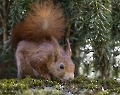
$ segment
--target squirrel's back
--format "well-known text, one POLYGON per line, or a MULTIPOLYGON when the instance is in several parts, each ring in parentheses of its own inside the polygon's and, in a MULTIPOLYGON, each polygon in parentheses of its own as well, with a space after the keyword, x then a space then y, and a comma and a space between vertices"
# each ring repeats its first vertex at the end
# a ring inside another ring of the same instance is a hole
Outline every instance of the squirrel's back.
POLYGON ((16 48, 18 44, 21 40, 26 40, 36 42, 38 42, 45 39, 50 39, 51 37, 52 36, 57 39, 60 39, 63 34, 62 32, 65 27, 65 20, 63 16, 63 12, 59 7, 54 5, 52 1, 47 1, 41 4, 37 4, 39 3, 32 4, 31 9, 31 10, 26 17, 23 22, 22 22, 15 26, 12 32, 12 37, 11 37, 13 49, 14 47, 16 50, 16 48))

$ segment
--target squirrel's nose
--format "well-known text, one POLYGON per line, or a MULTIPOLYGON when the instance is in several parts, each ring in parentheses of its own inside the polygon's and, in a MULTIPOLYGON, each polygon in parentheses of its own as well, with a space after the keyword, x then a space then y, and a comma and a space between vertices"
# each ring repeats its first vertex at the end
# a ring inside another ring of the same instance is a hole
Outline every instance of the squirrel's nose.
POLYGON ((75 78, 73 77, 68 78, 71 80, 72 80, 75 78))
POLYGON ((64 81, 67 80, 65 81, 70 81, 74 79, 74 74, 72 73, 66 73, 62 79, 60 80, 64 81))
POLYGON ((69 80, 73 80, 74 79, 74 75, 71 75, 69 78, 69 80))

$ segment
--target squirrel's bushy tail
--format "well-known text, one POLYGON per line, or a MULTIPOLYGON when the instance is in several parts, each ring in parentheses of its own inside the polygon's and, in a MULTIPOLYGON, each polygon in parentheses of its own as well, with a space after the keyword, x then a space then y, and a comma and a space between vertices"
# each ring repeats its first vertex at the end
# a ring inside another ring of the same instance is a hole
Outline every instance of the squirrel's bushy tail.
POLYGON ((61 38, 63 29, 65 28, 65 20, 63 16, 63 12, 59 7, 54 5, 52 1, 47 1, 41 4, 37 4, 39 3, 32 4, 31 9, 31 10, 26 17, 23 22, 22 22, 15 26, 14 30, 13 28, 12 37, 12 44, 14 48, 16 48, 18 43, 20 42, 18 41, 24 40, 33 41, 37 42, 43 39, 50 38, 52 36, 56 38, 57 39, 61 38))

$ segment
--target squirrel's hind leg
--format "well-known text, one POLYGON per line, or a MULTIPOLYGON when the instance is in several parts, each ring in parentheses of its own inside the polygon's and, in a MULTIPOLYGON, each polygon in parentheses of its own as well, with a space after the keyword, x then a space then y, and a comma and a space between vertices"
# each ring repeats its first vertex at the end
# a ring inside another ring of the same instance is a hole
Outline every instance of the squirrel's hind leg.
POLYGON ((16 52, 16 53, 15 57, 16 55, 17 67, 18 71, 17 76, 19 79, 24 78, 29 75, 30 77, 34 77, 33 70, 30 65, 26 58, 25 58, 23 53, 20 51, 16 52))

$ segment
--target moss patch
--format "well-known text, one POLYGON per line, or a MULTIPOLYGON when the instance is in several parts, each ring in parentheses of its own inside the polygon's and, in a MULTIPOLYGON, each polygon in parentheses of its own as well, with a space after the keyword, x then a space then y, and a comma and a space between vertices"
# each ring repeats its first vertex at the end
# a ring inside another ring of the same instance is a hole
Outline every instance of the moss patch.
POLYGON ((98 79, 90 79, 83 76, 79 76, 79 77, 74 79, 73 81, 65 83, 61 82, 57 80, 53 81, 50 81, 42 79, 36 79, 28 77, 27 77, 24 79, 18 80, 20 79, 4 79, 0 80, 0 95, 8 94, 22 95, 113 95, 113 94, 115 95, 120 93, 120 83, 117 81, 113 79, 104 80, 98 79))

